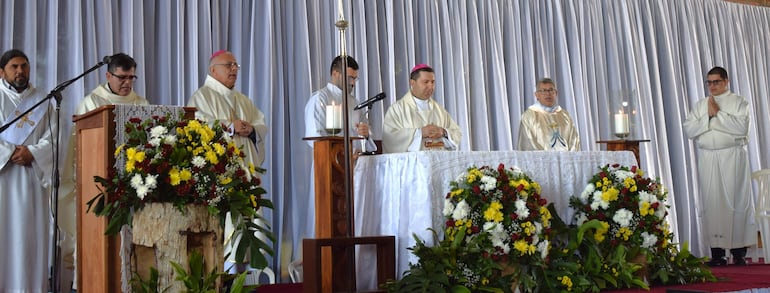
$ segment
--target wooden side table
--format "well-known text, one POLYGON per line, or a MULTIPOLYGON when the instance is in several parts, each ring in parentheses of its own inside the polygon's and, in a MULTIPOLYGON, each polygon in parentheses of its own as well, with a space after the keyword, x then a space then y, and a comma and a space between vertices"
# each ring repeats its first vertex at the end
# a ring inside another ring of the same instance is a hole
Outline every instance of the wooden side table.
POLYGON ((611 151, 632 151, 636 159, 638 167, 640 165, 639 150, 639 146, 640 142, 648 142, 651 140, 647 139, 633 140, 617 139, 619 140, 600 140, 596 143, 606 144, 606 150, 611 151))

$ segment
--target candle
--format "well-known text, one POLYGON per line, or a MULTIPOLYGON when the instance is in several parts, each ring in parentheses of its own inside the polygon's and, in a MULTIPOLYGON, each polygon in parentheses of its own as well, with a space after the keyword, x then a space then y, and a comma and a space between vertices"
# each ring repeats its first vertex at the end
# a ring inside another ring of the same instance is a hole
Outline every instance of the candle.
POLYGON ((341 129, 341 105, 337 105, 333 100, 331 105, 326 105, 326 116, 325 123, 326 129, 341 129))
POLYGON ((619 113, 614 115, 615 127, 615 133, 618 134, 628 134, 629 132, 629 124, 628 115, 624 113, 620 109, 619 113))
POLYGON ((343 2, 342 0, 338 0, 338 4, 339 20, 344 19, 344 13, 343 2))

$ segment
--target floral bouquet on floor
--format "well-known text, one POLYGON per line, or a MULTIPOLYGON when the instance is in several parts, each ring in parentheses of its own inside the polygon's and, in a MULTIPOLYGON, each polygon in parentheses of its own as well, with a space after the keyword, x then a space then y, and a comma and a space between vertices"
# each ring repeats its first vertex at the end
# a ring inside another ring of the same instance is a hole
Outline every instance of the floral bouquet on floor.
POLYGON ((219 217, 220 223, 224 227, 227 212, 231 213, 232 219, 241 219, 235 226, 235 237, 242 236, 236 251, 236 259, 243 259, 249 251, 251 267, 263 268, 268 264, 260 249, 272 254, 272 248, 256 237, 255 232, 262 233, 272 240, 272 234, 267 226, 251 220, 262 218, 257 212, 261 207, 272 208, 272 202, 262 197, 266 192, 260 185, 259 174, 265 171, 243 161, 244 155, 217 122, 210 126, 198 120, 174 120, 170 116, 160 117, 156 116, 143 121, 133 117, 125 126, 127 142, 116 149, 114 156, 121 166, 120 170, 111 170, 107 178, 95 177, 95 181, 100 188, 100 194, 88 202, 88 208, 98 215, 110 217, 106 234, 117 234, 123 225, 130 225, 133 212, 140 210, 148 203, 171 203, 184 213, 186 205, 202 205, 207 207, 210 213, 219 217))
POLYGON ((474 291, 484 288, 511 288, 531 280, 520 280, 532 276, 527 273, 527 266, 542 264, 548 256, 549 246, 548 233, 552 216, 546 205, 547 201, 540 196, 540 185, 532 180, 518 168, 507 168, 501 163, 497 168, 487 167, 470 167, 454 181, 450 182, 451 190, 446 196, 443 213, 446 218, 445 238, 444 242, 453 243, 459 248, 456 255, 456 268, 448 273, 450 278, 474 291))
POLYGON ((668 206, 665 204, 667 192, 658 179, 654 180, 644 176, 644 172, 635 166, 630 167, 615 165, 608 165, 601 168, 600 172, 594 175, 581 194, 570 198, 570 206, 575 209, 575 216, 578 226, 587 221, 596 219, 601 222, 603 228, 599 229, 594 235, 597 241, 605 247, 612 248, 622 244, 629 248, 639 247, 653 254, 668 247, 671 233, 666 218, 668 206))

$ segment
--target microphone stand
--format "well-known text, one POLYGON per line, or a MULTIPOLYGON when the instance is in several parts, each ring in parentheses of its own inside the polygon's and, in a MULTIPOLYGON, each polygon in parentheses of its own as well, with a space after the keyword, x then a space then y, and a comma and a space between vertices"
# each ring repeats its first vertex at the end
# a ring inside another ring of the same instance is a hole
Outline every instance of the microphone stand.
MULTIPOLYGON (((349 84, 347 70, 348 66, 346 49, 345 32, 349 24, 344 18, 342 11, 342 0, 339 0, 340 10, 340 18, 335 24, 339 31, 340 39, 340 55, 342 59, 343 94, 342 101, 343 116, 344 152, 344 178, 345 202, 347 214, 347 224, 346 235, 349 239, 353 237, 353 216, 352 193, 351 152, 350 133, 349 100, 349 84)), ((351 271, 351 277, 355 275, 355 257, 348 254, 348 267, 351 271)), ((348 288, 349 292, 355 292, 356 282, 356 278, 352 277, 348 288)))
POLYGON ((53 228, 52 254, 53 258, 51 282, 50 286, 53 293, 59 293, 60 259, 58 245, 58 206, 60 181, 59 170, 59 146, 60 126, 59 122, 60 116, 60 108, 62 97, 61 93, 65 88, 89 73, 106 64, 101 61, 83 73, 76 77, 61 83, 54 88, 48 95, 23 113, 19 115, 7 124, 0 127, 0 134, 23 117, 53 97, 56 101, 55 114, 57 124, 53 146, 54 147, 53 164, 53 180, 52 201, 53 228))
MULTIPOLYGON (((358 155, 373 155, 377 152, 373 151, 368 151, 366 150, 366 146, 368 141, 371 136, 371 129, 370 127, 369 133, 369 137, 367 137, 361 140, 361 153, 358 155)), ((366 108, 366 109, 363 114, 364 118, 363 118, 366 123, 371 127, 369 118, 369 114, 373 106, 373 103, 370 103, 366 108)))

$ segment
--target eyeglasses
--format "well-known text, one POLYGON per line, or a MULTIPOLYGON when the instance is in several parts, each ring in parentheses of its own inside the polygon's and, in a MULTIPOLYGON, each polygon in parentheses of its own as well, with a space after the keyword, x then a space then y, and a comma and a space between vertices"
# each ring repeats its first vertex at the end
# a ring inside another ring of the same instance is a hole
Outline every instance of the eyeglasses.
POLYGON ((555 89, 543 89, 541 90, 537 90, 538 93, 546 93, 550 94, 552 93, 556 93, 557 90, 555 89))
POLYGON ((214 65, 223 66, 227 67, 227 68, 232 70, 233 69, 239 69, 242 67, 236 62, 228 62, 230 63, 212 64, 214 65))
POLYGON ((124 81, 128 80, 133 81, 137 79, 139 77, 135 75, 117 75, 111 72, 110 73, 111 75, 116 78, 120 80, 120 81, 124 81))
POLYGON ((706 80, 705 84, 708 86, 713 85, 717 85, 724 81, 724 79, 720 79, 716 80, 706 80))

